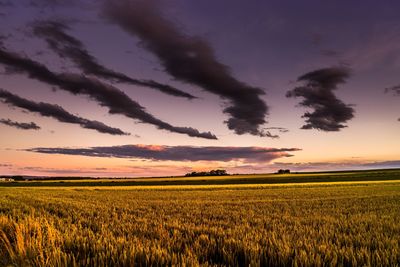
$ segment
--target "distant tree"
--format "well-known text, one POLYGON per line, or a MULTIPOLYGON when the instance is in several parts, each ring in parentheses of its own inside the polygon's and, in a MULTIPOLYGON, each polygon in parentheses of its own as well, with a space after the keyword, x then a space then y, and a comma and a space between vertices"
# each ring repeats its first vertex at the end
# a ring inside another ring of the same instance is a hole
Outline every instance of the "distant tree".
POLYGON ((220 169, 219 170, 215 170, 216 175, 215 173, 215 175, 222 176, 227 175, 229 174, 225 171, 227 170, 220 169))
POLYGON ((277 172, 277 174, 289 174, 290 172, 290 170, 288 169, 279 169, 277 172))
POLYGON ((208 172, 191 172, 186 174, 185 177, 205 176, 219 176, 230 175, 226 172, 227 171, 222 169, 218 169, 216 170, 212 170, 208 172))
POLYGON ((25 180, 23 176, 13 176, 11 177, 15 180, 13 181, 24 181, 25 180))

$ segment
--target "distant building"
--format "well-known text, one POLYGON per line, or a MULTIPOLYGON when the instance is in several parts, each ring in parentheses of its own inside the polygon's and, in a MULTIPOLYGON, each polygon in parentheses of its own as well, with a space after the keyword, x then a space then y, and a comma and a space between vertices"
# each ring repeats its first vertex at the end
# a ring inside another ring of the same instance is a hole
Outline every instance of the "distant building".
POLYGON ((15 180, 13 178, 5 177, 0 177, 0 182, 12 182, 15 180))

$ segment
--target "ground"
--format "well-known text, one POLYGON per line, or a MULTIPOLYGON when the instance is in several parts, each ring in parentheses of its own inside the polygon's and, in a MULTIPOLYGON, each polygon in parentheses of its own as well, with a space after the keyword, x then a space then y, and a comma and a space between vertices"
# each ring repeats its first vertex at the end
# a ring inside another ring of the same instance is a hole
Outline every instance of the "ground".
POLYGON ((375 172, 334 173, 275 176, 233 177, 183 180, 175 185, 177 178, 137 179, 138 186, 121 184, 117 181, 109 181, 102 185, 100 181, 88 181, 52 182, 23 182, 0 186, 0 265, 35 266, 76 265, 80 266, 185 265, 239 266, 250 265, 288 266, 331 265, 354 266, 400 265, 400 179, 396 180, 400 171, 379 171, 375 172), (173 185, 165 185, 168 179, 173 185), (203 181, 200 185, 192 181, 203 181), (354 181, 349 181, 349 177, 354 177, 354 181))

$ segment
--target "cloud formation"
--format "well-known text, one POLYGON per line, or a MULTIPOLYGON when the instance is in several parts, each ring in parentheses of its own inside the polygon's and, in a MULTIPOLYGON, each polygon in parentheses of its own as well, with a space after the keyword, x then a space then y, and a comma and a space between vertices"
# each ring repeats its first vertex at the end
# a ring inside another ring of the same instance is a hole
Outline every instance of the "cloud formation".
POLYGON ((225 162, 230 161, 259 162, 267 162, 279 158, 292 156, 289 152, 299 151, 301 149, 293 148, 283 148, 279 149, 275 148, 251 147, 220 147, 172 146, 144 145, 125 145, 123 146, 97 147, 85 148, 37 148, 27 149, 27 151, 40 153, 51 154, 76 155, 94 157, 125 158, 133 158, 166 161, 221 161, 225 162))
POLYGON ((229 129, 234 131, 237 135, 248 134, 260 136, 270 136, 259 127, 265 123, 265 118, 268 113, 268 106, 260 97, 265 91, 245 84, 233 77, 228 67, 218 61, 211 46, 204 40, 198 37, 188 36, 179 30, 177 26, 163 17, 154 1, 145 1, 141 0, 135 1, 124 0, 122 1, 107 1, 104 13, 111 22, 115 23, 128 33, 140 38, 142 46, 158 57, 166 72, 175 78, 184 82, 202 87, 206 91, 217 95, 224 99, 229 100, 230 105, 223 110, 229 117, 226 123, 229 129))
POLYGON ((168 85, 159 83, 153 80, 143 80, 131 78, 124 74, 110 69, 100 64, 94 56, 89 53, 82 42, 74 37, 68 34, 69 27, 65 24, 59 21, 41 21, 33 24, 33 33, 37 36, 44 39, 47 43, 48 47, 58 54, 62 58, 68 58, 87 74, 91 74, 96 76, 102 78, 116 82, 120 82, 147 87, 150 88, 155 89, 167 94, 178 97, 183 97, 189 99, 197 98, 192 95, 168 85))
POLYGON ((316 129, 324 131, 338 131, 347 126, 343 124, 354 117, 354 110, 351 106, 344 103, 336 97, 333 91, 337 89, 337 85, 345 82, 350 76, 350 70, 345 67, 332 67, 320 69, 304 74, 297 79, 298 82, 302 82, 305 84, 287 92, 286 97, 303 97, 303 101, 300 102, 300 106, 314 109, 313 112, 306 112, 302 117, 306 119, 306 124, 301 127, 301 129, 316 129))
POLYGON ((78 124, 83 128, 96 130, 101 133, 105 133, 115 135, 131 135, 128 133, 124 133, 121 129, 115 128, 108 126, 101 122, 97 121, 89 120, 72 114, 68 112, 60 106, 47 103, 39 102, 39 103, 25 99, 0 88, 0 99, 2 99, 4 103, 21 108, 28 111, 39 114, 46 117, 50 117, 55 119, 61 122, 74 124, 78 124))
POLYGON ((13 121, 9 119, 0 119, 0 123, 8 126, 18 128, 16 129, 29 130, 37 130, 42 129, 36 123, 32 122, 28 123, 20 122, 13 121))
POLYGON ((76 74, 66 73, 57 74, 51 71, 44 65, 17 53, 7 51, 4 47, 0 47, 0 63, 7 66, 8 73, 20 73, 27 74, 30 78, 35 79, 69 92, 75 95, 85 95, 96 101, 102 106, 108 108, 110 114, 120 114, 139 121, 157 126, 160 129, 167 130, 171 132, 185 134, 192 137, 198 137, 208 139, 217 139, 216 136, 209 132, 200 132, 196 129, 189 127, 177 127, 156 118, 145 110, 140 104, 130 98, 124 92, 113 86, 102 82, 94 78, 76 74))
POLYGON ((400 95, 400 85, 395 85, 397 86, 393 86, 391 87, 385 88, 385 92, 387 93, 392 92, 396 95, 400 95))

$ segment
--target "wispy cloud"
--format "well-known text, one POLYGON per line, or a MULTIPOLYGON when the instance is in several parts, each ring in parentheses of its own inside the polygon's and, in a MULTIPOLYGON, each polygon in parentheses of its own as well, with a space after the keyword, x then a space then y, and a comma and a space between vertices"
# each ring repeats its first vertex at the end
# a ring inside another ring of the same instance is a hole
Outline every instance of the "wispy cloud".
MULTIPOLYGON (((84 167, 76 167, 62 168, 54 167, 32 166, 16 166, 10 165, 3 168, 15 174, 43 176, 53 177, 55 176, 82 177, 90 176, 93 177, 103 177, 107 178, 114 177, 143 177, 151 175, 153 177, 157 176, 176 175, 183 175, 194 170, 193 167, 150 164, 146 166, 129 166, 107 167, 94 168, 84 167)), ((3 167, 1 163, 0 167, 3 167)))
POLYGON ((166 161, 221 161, 225 162, 232 161, 257 162, 267 162, 279 158, 292 156, 291 152, 299 151, 301 149, 295 148, 278 148, 248 147, 207 147, 185 146, 169 146, 147 145, 126 145, 122 146, 99 147, 81 148, 37 148, 27 149, 27 151, 39 153, 52 154, 75 155, 94 157, 99 157, 143 159, 166 161))
POLYGON ((90 120, 74 115, 68 112, 60 106, 47 103, 39 102, 39 103, 20 97, 5 90, 0 89, 0 98, 6 103, 10 105, 15 106, 34 113, 37 113, 43 116, 53 118, 61 122, 74 124, 78 124, 83 128, 96 130, 101 133, 105 133, 115 135, 129 135, 129 133, 124 133, 121 129, 115 128, 108 126, 101 122, 97 121, 90 120))
MULTIPOLYGON (((36 123, 32 122, 29 123, 12 121, 13 120, 7 119, 0 119, 0 123, 8 126, 18 128, 16 129, 29 130, 37 130, 42 129, 36 123)), ((1 90, 0 93, 1 95, 1 90)))
MULTIPOLYGON (((385 88, 385 93, 392 93, 397 96, 400 96, 400 85, 395 85, 397 86, 393 86, 391 87, 385 88)), ((398 118, 399 123, 400 122, 400 118, 398 118)))
POLYGON ((302 162, 294 163, 274 162, 271 166, 277 169, 283 168, 287 169, 291 169, 293 171, 325 171, 346 170, 369 169, 373 169, 396 168, 400 168, 400 160, 384 161, 359 161, 354 160, 350 161, 325 162, 302 162))
POLYGON ((44 39, 47 43, 49 48, 56 52, 61 58, 68 58, 71 60, 81 69, 87 74, 95 75, 98 77, 113 81, 127 83, 151 88, 176 97, 183 97, 189 99, 193 99, 197 97, 168 85, 159 83, 153 80, 145 80, 132 78, 122 73, 110 69, 100 64, 94 56, 89 53, 82 42, 76 38, 68 34, 69 27, 65 23, 58 21, 41 21, 33 24, 33 31, 35 35, 44 39))
POLYGON ((199 86, 209 92, 217 95, 224 99, 229 100, 230 105, 223 110, 229 117, 226 123, 229 129, 240 135, 247 134, 274 137, 268 132, 264 132, 260 127, 266 122, 265 118, 268 113, 268 107, 260 97, 264 94, 263 90, 248 85, 236 79, 231 73, 228 67, 218 61, 212 48, 207 42, 199 37, 188 36, 179 30, 177 26, 163 17, 154 1, 132 1, 125 0, 121 1, 107 1, 105 13, 109 20, 115 23, 127 32, 140 39, 144 47, 158 57, 166 72, 181 81, 199 86))
POLYGON ((112 85, 106 84, 92 77, 87 77, 83 75, 64 73, 59 74, 51 71, 44 65, 17 53, 9 52, 4 47, 0 47, 0 62, 8 67, 9 73, 20 73, 27 74, 30 78, 35 79, 69 92, 75 95, 85 95, 98 102, 100 105, 108 108, 110 114, 120 114, 139 121, 157 126, 160 129, 167 130, 171 132, 185 134, 192 137, 198 137, 208 139, 217 139, 217 137, 209 132, 200 132, 196 129, 189 127, 177 127, 163 121, 155 117, 146 111, 144 107, 132 99, 122 91, 112 85))
POLYGON ((295 88, 287 92, 286 97, 301 97, 304 99, 300 103, 301 106, 314 109, 313 112, 306 112, 302 117, 306 119, 306 124, 302 126, 302 129, 316 129, 324 131, 338 131, 347 126, 343 124, 354 117, 354 110, 351 106, 344 103, 336 97, 333 91, 337 89, 337 85, 345 82, 350 76, 350 70, 345 67, 332 67, 317 70, 304 74, 297 79, 298 82, 304 82, 304 85, 295 88))
POLYGON ((377 23, 375 26, 367 36, 366 40, 345 52, 343 58, 351 64, 356 70, 366 70, 374 68, 380 68, 390 66, 399 67, 400 61, 400 27, 398 23, 386 23, 377 23))
POLYGON ((6 164, 8 163, 4 164, 0 164, 0 167, 6 167, 6 168, 14 166, 11 164, 6 164))
POLYGON ((400 85, 395 85, 397 86, 393 86, 391 87, 385 88, 385 92, 387 93, 392 92, 396 95, 399 95, 400 97, 400 85))
POLYGON ((282 127, 268 127, 264 129, 267 130, 276 130, 280 132, 281 133, 285 133, 289 132, 289 129, 282 127))
POLYGON ((76 176, 77 175, 94 175, 103 173, 108 170, 107 169, 107 168, 60 168, 54 168, 35 166, 24 166, 26 167, 22 167, 16 168, 16 169, 23 172, 27 171, 30 173, 34 172, 35 173, 41 173, 47 175, 68 175, 66 176, 72 175, 76 176))

